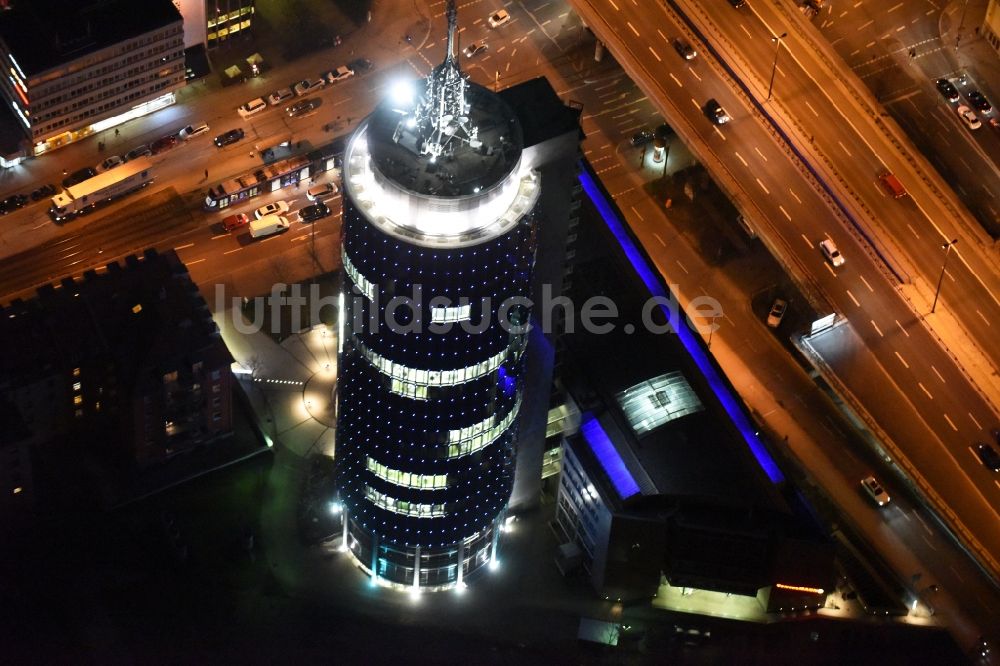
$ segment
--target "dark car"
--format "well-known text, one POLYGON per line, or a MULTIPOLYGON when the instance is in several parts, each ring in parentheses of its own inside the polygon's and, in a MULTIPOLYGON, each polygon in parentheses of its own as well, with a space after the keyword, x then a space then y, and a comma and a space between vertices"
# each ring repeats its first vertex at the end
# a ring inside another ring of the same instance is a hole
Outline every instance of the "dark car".
POLYGON ((672 43, 674 48, 683 59, 688 60, 694 59, 698 54, 688 41, 679 37, 674 39, 672 43))
POLYGON ((178 141, 177 137, 173 135, 170 135, 159 138, 150 145, 150 149, 153 155, 155 155, 170 149, 177 145, 178 141))
POLYGON ((237 128, 228 131, 216 137, 214 140, 215 145, 220 148, 237 142, 243 139, 245 135, 243 128, 237 128))
POLYGON ((70 175, 63 179, 62 184, 65 189, 73 186, 97 175, 97 173, 95 169, 91 167, 85 167, 70 174, 70 175))
POLYGON ((984 443, 979 443, 976 447, 977 454, 984 466, 995 472, 1000 472, 1000 454, 991 445, 984 443))
POLYGON ((633 135, 630 141, 633 146, 638 147, 648 144, 654 140, 654 134, 651 130, 643 129, 633 135))
POLYGON ((947 79, 942 78, 937 80, 935 84, 939 92, 950 102, 957 102, 959 99, 959 94, 957 88, 947 79))
POLYGON ((38 201, 44 198, 52 196, 57 193, 56 187, 51 184, 46 184, 34 190, 31 194, 32 201, 38 201))
POLYGON ((301 220, 307 222, 312 222, 328 216, 330 214, 330 210, 323 202, 317 202, 300 210, 299 213, 301 220))
POLYGON ((285 110, 290 117, 299 117, 310 114, 320 104, 319 100, 314 98, 302 100, 292 105, 285 110))
POLYGON ((146 145, 141 145, 125 154, 124 159, 127 162, 138 158, 152 155, 151 149, 146 145))
POLYGON ((708 118, 716 125, 721 125, 729 122, 731 118, 718 101, 714 99, 709 99, 704 108, 704 111, 708 118))
POLYGON ((347 63, 347 67, 359 74, 366 72, 372 69, 373 65, 372 61, 366 58, 357 58, 347 63))
POLYGON ((967 97, 971 105, 980 112, 985 114, 992 111, 992 105, 979 90, 974 90, 967 93, 967 97))
POLYGON ((735 8, 739 8, 745 5, 746 4, 746 0, 729 0, 729 3, 735 8))

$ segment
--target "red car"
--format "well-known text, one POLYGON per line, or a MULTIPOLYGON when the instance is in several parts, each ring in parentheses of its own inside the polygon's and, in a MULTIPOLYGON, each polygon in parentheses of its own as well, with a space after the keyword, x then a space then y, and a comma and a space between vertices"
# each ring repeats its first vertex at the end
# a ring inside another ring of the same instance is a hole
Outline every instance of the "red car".
POLYGON ((228 232, 244 226, 249 223, 249 215, 240 213, 228 216, 222 222, 224 230, 228 232))
POLYGON ((154 155, 170 149, 177 145, 178 141, 177 137, 173 135, 168 135, 154 141, 150 146, 150 150, 154 155))

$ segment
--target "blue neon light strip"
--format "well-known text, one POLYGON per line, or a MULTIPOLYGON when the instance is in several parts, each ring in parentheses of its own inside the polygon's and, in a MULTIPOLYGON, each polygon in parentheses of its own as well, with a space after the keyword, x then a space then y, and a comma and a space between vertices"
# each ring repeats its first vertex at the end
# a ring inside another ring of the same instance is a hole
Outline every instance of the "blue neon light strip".
POLYGON ((608 476, 622 500, 640 492, 640 488, 627 468, 623 460, 600 423, 589 413, 585 413, 581 427, 581 431, 585 440, 608 476))
MULTIPOLYGON (((662 310, 690 356, 707 380, 729 416, 740 432, 761 467, 773 483, 779 483, 785 480, 782 473, 757 436, 753 427, 713 364, 685 322, 661 304, 662 310)), ((605 197, 603 192, 589 171, 585 167, 580 170, 579 177, 582 186, 622 248, 631 263, 652 295, 667 298, 673 298, 662 285, 657 274, 651 270, 645 258, 605 197)))

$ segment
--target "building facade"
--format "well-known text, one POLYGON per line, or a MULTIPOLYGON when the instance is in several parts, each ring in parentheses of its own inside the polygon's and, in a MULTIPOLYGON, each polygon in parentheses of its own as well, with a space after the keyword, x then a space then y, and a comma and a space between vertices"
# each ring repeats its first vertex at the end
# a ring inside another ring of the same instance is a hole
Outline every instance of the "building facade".
POLYGON ((181 15, 170 0, 149 0, 139 12, 129 0, 74 2, 67 0, 34 0, 15 3, 12 10, 0 14, 0 65, 7 74, 0 82, 0 94, 13 109, 29 146, 27 153, 37 155, 64 146, 136 117, 148 114, 174 102, 174 93, 185 83, 184 30, 181 15))
POLYGON ((341 311, 336 487, 344 510, 344 541, 353 559, 379 583, 401 588, 438 590, 463 585, 468 578, 497 561, 499 537, 514 481, 516 435, 523 398, 524 356, 535 245, 535 209, 541 185, 538 173, 522 164, 522 133, 514 113, 497 95, 464 79, 454 55, 455 9, 450 2, 448 57, 423 83, 422 96, 402 91, 381 103, 353 135, 344 157, 343 300, 341 311))
POLYGON ((246 34, 251 29, 255 12, 255 0, 204 0, 205 33, 207 47, 212 48, 220 45, 229 39, 246 34))

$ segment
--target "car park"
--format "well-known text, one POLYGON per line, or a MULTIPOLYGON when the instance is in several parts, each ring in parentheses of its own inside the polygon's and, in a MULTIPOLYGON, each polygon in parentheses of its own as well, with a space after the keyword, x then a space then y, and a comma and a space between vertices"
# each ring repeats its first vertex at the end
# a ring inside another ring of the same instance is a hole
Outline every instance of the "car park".
POLYGON ((97 175, 96 170, 92 167, 85 167, 68 175, 62 182, 63 188, 68 188, 81 182, 97 175))
POLYGON ((978 118, 973 110, 966 106, 962 105, 957 107, 956 111, 960 119, 961 119, 968 129, 973 130, 981 128, 981 122, 978 118))
POLYGON ((283 88, 269 94, 267 98, 268 103, 273 106, 276 106, 287 100, 295 96, 291 88, 283 88))
POLYGON ((181 140, 187 140, 208 133, 209 129, 208 125, 204 123, 202 123, 195 125, 188 125, 181 130, 178 135, 181 140))
POLYGON ((718 101, 713 98, 708 100, 704 108, 705 113, 713 123, 720 125, 728 123, 731 119, 731 118, 718 101))
POLYGON ((215 145, 220 148, 233 144, 243 139, 245 135, 243 128, 235 128, 224 133, 216 137, 214 140, 215 145))
POLYGON ((959 99, 959 94, 957 88, 947 79, 942 78, 937 80, 935 84, 938 90, 948 102, 957 102, 959 99))
POLYGON ((313 80, 305 79, 300 81, 293 86, 294 93, 299 96, 305 95, 314 92, 321 90, 324 86, 325 82, 323 78, 311 79, 313 80))
POLYGON ((300 220, 308 222, 312 222, 328 216, 331 211, 323 202, 317 202, 303 208, 299 211, 300 220))
POLYGON ((694 59, 698 54, 688 41, 680 37, 673 39, 672 43, 674 48, 683 59, 688 60, 694 59))
POLYGON ((885 506, 890 503, 891 498, 874 476, 869 476, 861 480, 861 485, 870 498, 880 507, 885 506))
POLYGON ((306 100, 300 100, 286 109, 287 114, 291 117, 299 117, 307 115, 313 111, 319 104, 319 99, 308 99, 306 100))
POLYGON ((225 231, 229 232, 241 227, 246 226, 250 221, 250 216, 244 213, 230 215, 223 219, 222 224, 225 231))
POLYGON ((840 253, 835 243, 830 239, 825 239, 819 243, 820 248, 827 260, 831 263, 833 267, 840 267, 845 263, 845 259, 840 253))
POLYGON ((307 198, 311 201, 319 200, 336 194, 338 190, 337 186, 333 182, 321 184, 315 185, 307 190, 307 198))
POLYGON ((992 110, 992 105, 979 90, 971 90, 966 96, 970 103, 975 109, 984 114, 989 114, 992 110))
POLYGON ((255 218, 258 220, 268 215, 281 214, 287 213, 289 209, 289 205, 285 200, 280 200, 265 205, 257 209, 254 213, 255 218))
POLYGON ((468 45, 463 51, 464 54, 468 59, 487 51, 489 45, 481 41, 479 42, 474 42, 468 45))
POLYGON ((511 17, 508 11, 504 9, 500 9, 493 13, 488 19, 488 23, 491 28, 497 28, 511 21, 511 17))
POLYGON ((346 65, 342 65, 333 70, 326 73, 325 76, 326 80, 331 84, 335 84, 354 76, 355 72, 346 65))
POLYGON ((57 191, 56 187, 51 184, 46 184, 32 191, 30 197, 32 201, 37 201, 55 195, 57 191))
POLYGON ((654 140, 654 133, 648 129, 643 129, 633 135, 630 140, 631 146, 638 147, 648 144, 654 140))
POLYGON ((264 111, 267 107, 267 103, 261 98, 256 98, 249 101, 237 109, 238 114, 245 119, 264 111))
POLYGON ((126 162, 140 157, 151 156, 152 152, 148 145, 143 144, 137 147, 125 154, 124 159, 126 162))
POLYGON ((170 149, 177 145, 177 137, 173 135, 168 135, 154 141, 150 146, 151 153, 155 155, 170 149))
POLYGON ((787 310, 788 302, 777 297, 773 303, 767 317, 767 325, 772 328, 776 328, 780 325, 787 310))
POLYGON ((976 452, 983 465, 994 472, 1000 472, 1000 453, 990 445, 985 443, 978 443, 976 447, 976 452))
POLYGON ((119 156, 114 155, 107 158, 98 165, 96 169, 98 173, 104 172, 114 168, 120 165, 125 161, 119 156))

